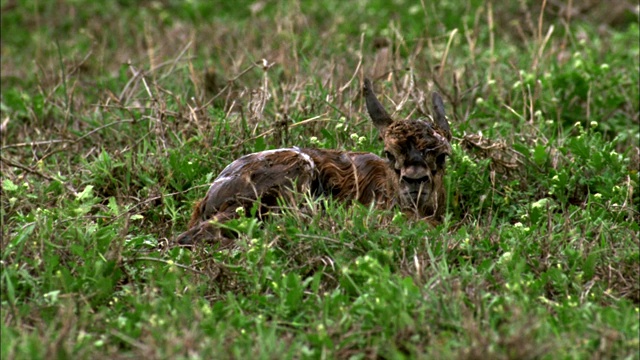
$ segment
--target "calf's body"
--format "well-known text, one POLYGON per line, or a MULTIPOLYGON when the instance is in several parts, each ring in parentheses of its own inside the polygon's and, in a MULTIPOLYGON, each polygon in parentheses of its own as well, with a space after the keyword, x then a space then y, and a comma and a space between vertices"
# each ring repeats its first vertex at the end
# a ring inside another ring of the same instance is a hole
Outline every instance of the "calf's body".
POLYGON ((259 200, 258 217, 263 215, 277 208, 279 200, 286 200, 295 192, 307 192, 315 196, 329 196, 339 200, 348 201, 354 200, 366 204, 373 202, 383 207, 390 207, 393 202, 395 185, 386 160, 370 153, 348 152, 320 149, 302 149, 294 147, 259 152, 246 155, 229 164, 213 182, 206 195, 196 206, 189 224, 190 230, 180 235, 177 241, 181 244, 190 244, 201 238, 214 237, 216 233, 212 221, 222 222, 239 216, 239 213, 249 214, 256 201, 259 200))

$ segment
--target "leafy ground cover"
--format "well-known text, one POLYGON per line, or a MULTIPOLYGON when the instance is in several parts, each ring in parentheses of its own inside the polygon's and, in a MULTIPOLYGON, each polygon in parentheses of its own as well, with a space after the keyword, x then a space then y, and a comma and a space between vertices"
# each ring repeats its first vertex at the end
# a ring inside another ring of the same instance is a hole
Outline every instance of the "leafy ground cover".
POLYGON ((623 1, 563 2, 407 1, 147 1, 2 1, 0 130, 2 178, 1 201, 1 353, 3 359, 76 358, 493 358, 497 359, 638 358, 640 322, 639 186, 639 33, 637 4, 623 1), (235 248, 221 251, 212 243, 191 250, 174 246, 173 238, 185 228, 193 204, 204 195, 209 183, 228 162, 245 153, 284 146, 312 146, 382 152, 376 133, 365 114, 360 92, 363 76, 375 77, 383 102, 400 118, 428 114, 428 94, 435 89, 443 94, 455 138, 447 175, 447 220, 437 227, 364 205, 351 206, 299 194, 305 210, 289 209, 265 222, 247 218, 226 224, 239 233, 235 248))

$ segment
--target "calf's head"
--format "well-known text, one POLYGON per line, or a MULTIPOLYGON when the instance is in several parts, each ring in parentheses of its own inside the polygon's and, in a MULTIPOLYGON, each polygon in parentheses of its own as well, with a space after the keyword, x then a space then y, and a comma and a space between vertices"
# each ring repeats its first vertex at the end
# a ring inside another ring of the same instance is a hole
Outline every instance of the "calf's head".
POLYGON ((363 90, 368 111, 384 142, 384 150, 390 167, 395 174, 398 186, 398 202, 402 208, 411 210, 422 216, 440 222, 445 209, 446 195, 444 185, 445 160, 451 153, 451 131, 444 112, 444 105, 440 95, 434 92, 432 97, 433 107, 433 119, 407 120, 400 120, 394 121, 385 110, 376 97, 370 79, 365 79, 363 90))

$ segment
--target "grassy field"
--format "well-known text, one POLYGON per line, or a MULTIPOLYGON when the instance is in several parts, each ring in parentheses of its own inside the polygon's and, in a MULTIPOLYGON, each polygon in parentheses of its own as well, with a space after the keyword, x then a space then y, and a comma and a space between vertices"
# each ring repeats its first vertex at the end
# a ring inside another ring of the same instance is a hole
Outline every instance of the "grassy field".
POLYGON ((454 359, 638 359, 640 322, 639 55, 638 4, 620 1, 513 1, 303 0, 295 1, 20 1, 2 0, 0 133, 1 137, 1 359, 147 359, 306 358, 318 359, 405 358, 454 359), (382 147, 363 107, 361 86, 364 76, 375 77, 380 97, 396 118, 419 117, 429 112, 428 95, 436 89, 443 95, 455 139, 446 177, 448 197, 446 222, 437 227, 406 218, 397 210, 381 211, 364 205, 352 206, 299 194, 306 211, 288 209, 264 222, 246 217, 226 224, 239 233, 235 248, 219 251, 215 244, 203 244, 192 250, 174 246, 173 238, 185 229, 194 203, 204 196, 209 183, 229 162, 245 153, 285 146, 312 146, 382 153, 382 147))

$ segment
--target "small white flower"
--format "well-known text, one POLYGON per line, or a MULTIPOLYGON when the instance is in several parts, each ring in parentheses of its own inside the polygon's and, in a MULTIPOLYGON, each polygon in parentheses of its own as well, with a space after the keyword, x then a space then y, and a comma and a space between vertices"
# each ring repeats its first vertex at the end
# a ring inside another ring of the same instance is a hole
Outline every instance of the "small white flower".
POLYGON ((574 68, 578 69, 583 67, 584 62, 580 59, 576 59, 574 62, 574 68))
POLYGON ((508 261, 512 259, 512 253, 510 252, 506 252, 502 254, 498 260, 498 263, 502 263, 506 261, 508 261))

